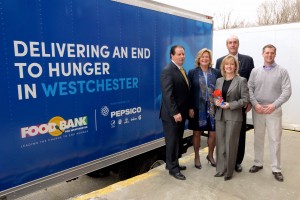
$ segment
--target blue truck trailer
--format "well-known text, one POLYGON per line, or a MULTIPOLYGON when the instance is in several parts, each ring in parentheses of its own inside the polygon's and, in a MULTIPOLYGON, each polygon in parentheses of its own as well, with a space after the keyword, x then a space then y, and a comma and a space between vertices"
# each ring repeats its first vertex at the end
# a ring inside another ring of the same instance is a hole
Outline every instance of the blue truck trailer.
MULTIPOLYGON (((1 105, 0 148, 0 199, 12 199, 88 173, 97 174, 98 170, 114 170, 123 178, 133 176, 149 169, 157 160, 164 159, 164 139, 159 114, 161 93, 159 79, 161 70, 169 61, 169 50, 172 45, 179 44, 185 47, 186 56, 185 69, 194 68, 194 59, 198 50, 205 47, 211 49, 213 24, 210 17, 155 2, 144 0, 25 0, 0 0, 0 75, 1 105)), ((188 137, 186 137, 186 146, 189 146, 188 137)))

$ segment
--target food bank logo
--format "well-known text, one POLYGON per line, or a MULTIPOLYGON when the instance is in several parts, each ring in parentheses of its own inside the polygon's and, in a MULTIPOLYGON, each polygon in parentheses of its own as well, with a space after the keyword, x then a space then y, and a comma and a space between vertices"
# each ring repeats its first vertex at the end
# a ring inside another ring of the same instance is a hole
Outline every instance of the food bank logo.
POLYGON ((21 138, 31 137, 39 135, 48 133, 53 136, 60 136, 66 129, 70 129, 78 127, 85 126, 88 124, 87 116, 80 117, 72 119, 65 120, 61 117, 60 116, 56 116, 52 118, 51 118, 48 123, 26 127, 21 128, 21 138))

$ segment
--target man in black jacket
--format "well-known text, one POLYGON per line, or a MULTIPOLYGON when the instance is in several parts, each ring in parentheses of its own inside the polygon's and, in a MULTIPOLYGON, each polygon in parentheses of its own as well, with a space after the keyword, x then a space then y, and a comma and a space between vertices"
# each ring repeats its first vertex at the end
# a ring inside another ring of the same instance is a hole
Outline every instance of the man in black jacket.
MULTIPOLYGON (((240 76, 246 78, 248 82, 248 80, 251 72, 254 67, 254 62, 252 57, 238 53, 239 44, 239 40, 238 37, 233 35, 229 37, 226 41, 226 46, 228 50, 228 55, 232 55, 237 58, 237 59, 239 63, 239 72, 240 76)), ((243 120, 242 127, 240 133, 239 144, 236 163, 235 170, 235 171, 240 172, 242 171, 242 167, 241 164, 243 160, 245 152, 246 134, 246 113, 250 111, 252 106, 249 102, 246 107, 243 110, 243 120)), ((217 60, 216 65, 216 69, 220 70, 220 68, 221 64, 223 60, 224 56, 218 59, 217 60)))
POLYGON ((187 168, 184 166, 180 166, 178 160, 181 156, 182 148, 182 141, 185 124, 186 119, 188 114, 188 100, 190 84, 189 83, 185 72, 182 66, 184 62, 185 58, 185 52, 183 46, 176 45, 171 47, 170 54, 171 62, 165 67, 161 73, 160 79, 162 95, 162 102, 160 112, 160 117, 162 121, 163 129, 165 137, 166 147, 166 167, 169 171, 169 174, 177 179, 184 180, 187 178, 181 173, 181 170, 185 170, 187 168))

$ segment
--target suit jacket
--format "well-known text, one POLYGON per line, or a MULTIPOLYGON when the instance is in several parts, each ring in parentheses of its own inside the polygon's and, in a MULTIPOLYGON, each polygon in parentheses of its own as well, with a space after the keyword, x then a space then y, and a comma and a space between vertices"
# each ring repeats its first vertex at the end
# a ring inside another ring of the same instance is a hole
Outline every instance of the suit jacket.
MULTIPOLYGON (((199 74, 201 70, 200 67, 195 67, 197 68, 191 69, 188 73, 188 77, 191 84, 190 89, 189 107, 191 109, 199 109, 200 95, 200 91, 199 78, 199 74)), ((216 69, 212 68, 210 68, 210 71, 215 78, 216 79, 220 77, 218 72, 216 69)), ((215 83, 212 84, 215 85, 215 83)))
MULTIPOLYGON (((242 108, 246 105, 249 100, 249 92, 246 79, 242 77, 238 76, 235 76, 232 81, 228 89, 226 96, 226 102, 228 102, 231 108, 227 109, 223 109, 219 107, 218 106, 216 112, 215 116, 215 120, 221 120, 223 114, 224 120, 237 121, 243 121, 242 108)), ((217 79, 216 85, 216 89, 222 90, 223 85, 225 78, 223 77, 217 79)))
POLYGON ((160 119, 167 121, 174 121, 173 116, 181 112, 182 118, 186 119, 188 115, 188 108, 189 84, 188 84, 178 68, 173 62, 170 62, 163 70, 161 73, 160 80, 162 95, 162 100, 160 112, 160 119))
MULTIPOLYGON (((240 54, 238 53, 239 68, 239 72, 240 76, 246 78, 248 82, 250 75, 250 74, 252 70, 254 67, 254 63, 253 58, 247 55, 240 54)), ((217 59, 216 65, 216 69, 220 70, 221 64, 225 56, 221 57, 222 58, 217 59)))

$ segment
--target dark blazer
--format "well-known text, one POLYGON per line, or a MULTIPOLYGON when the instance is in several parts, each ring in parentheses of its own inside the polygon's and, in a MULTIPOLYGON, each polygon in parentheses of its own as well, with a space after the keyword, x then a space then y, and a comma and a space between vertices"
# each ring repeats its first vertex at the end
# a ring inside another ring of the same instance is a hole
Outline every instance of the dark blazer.
MULTIPOLYGON (((242 108, 246 105, 249 100, 249 92, 246 79, 242 77, 238 76, 235 76, 232 81, 228 89, 226 97, 226 102, 228 102, 231 108, 227 109, 223 109, 219 107, 218 106, 216 112, 215 116, 215 120, 220 120, 222 119, 222 115, 224 116, 224 120, 237 121, 243 121, 243 115, 242 108)), ((222 90, 223 85, 224 81, 224 77, 220 77, 222 78, 217 79, 216 85, 216 89, 222 90)))
MULTIPOLYGON (((254 67, 254 63, 253 58, 247 55, 240 54, 238 53, 239 71, 240 76, 246 78, 248 82, 250 75, 250 74, 252 70, 254 67)), ((221 64, 225 56, 221 57, 222 58, 217 59, 216 65, 216 69, 220 70, 221 64)))
POLYGON ((189 86, 185 79, 176 65, 171 61, 163 70, 161 73, 160 79, 162 94, 162 100, 160 112, 160 118, 165 121, 174 121, 173 116, 181 112, 182 118, 186 119, 188 115, 188 106, 189 86))
MULTIPOLYGON (((189 80, 191 84, 190 89, 189 106, 190 109, 199 109, 199 101, 200 91, 199 78, 199 74, 201 70, 199 67, 196 67, 196 68, 189 70, 188 75, 189 80)), ((220 77, 219 74, 219 73, 216 69, 212 68, 209 69, 211 69, 211 73, 215 76, 216 79, 220 77)))

